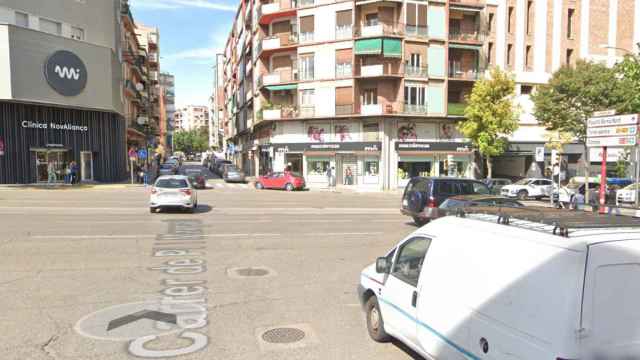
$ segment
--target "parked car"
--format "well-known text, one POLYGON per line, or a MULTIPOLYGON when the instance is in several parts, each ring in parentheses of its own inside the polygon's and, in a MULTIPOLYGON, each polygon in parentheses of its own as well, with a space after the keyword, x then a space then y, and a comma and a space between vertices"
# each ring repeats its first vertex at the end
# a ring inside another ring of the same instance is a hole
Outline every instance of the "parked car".
POLYGON ((224 164, 223 167, 222 173, 222 177, 225 182, 245 182, 245 174, 233 164, 224 164))
POLYGON ((186 174, 188 177, 190 182, 194 188, 199 189, 205 189, 206 187, 206 179, 204 175, 202 173, 200 169, 188 169, 186 170, 186 174))
POLYGON ((455 214, 458 209, 462 209, 466 207, 487 206, 520 208, 525 206, 515 199, 504 197, 497 195, 460 195, 458 196, 453 196, 447 199, 437 208, 429 212, 428 219, 430 221, 445 216, 455 214))
POLYGON ((490 191, 486 184, 480 181, 468 179, 448 178, 437 178, 413 177, 409 182, 405 188, 402 200, 401 213, 412 218, 417 225, 424 225, 431 217, 431 212, 440 206, 440 204, 450 197, 458 195, 467 195, 478 194, 489 195, 490 191))
POLYGON ((217 175, 220 176, 222 175, 222 166, 226 164, 232 164, 232 162, 228 160, 222 159, 216 159, 215 161, 211 163, 211 171, 217 175))
POLYGON ((158 210, 170 208, 176 208, 186 210, 190 212, 194 211, 198 204, 197 199, 197 193, 189 181, 188 176, 178 175, 172 175, 170 176, 160 176, 154 184, 151 190, 149 205, 150 212, 154 213, 158 210))
POLYGON ((159 172, 160 175, 176 175, 178 172, 178 168, 176 164, 171 162, 167 162, 165 163, 160 165, 159 172))
MULTIPOLYGON (((585 188, 585 184, 577 182, 571 181, 567 185, 560 188, 558 192, 558 199, 561 204, 566 208, 572 208, 579 203, 583 203, 586 195, 585 188)), ((598 199, 600 187, 600 183, 594 182, 589 182, 589 199, 592 200, 598 199)))
POLYGON ((502 187, 512 184, 512 180, 505 178, 488 178, 483 180, 483 181, 489 188, 492 194, 500 194, 502 187))
POLYGON ((274 172, 260 177, 258 177, 255 184, 256 189, 283 189, 289 191, 297 190, 301 190, 305 188, 306 184, 304 178, 296 175, 290 172, 274 172))
POLYGON ((638 184, 632 184, 616 191, 616 203, 618 206, 626 204, 635 204, 636 200, 636 196, 638 196, 639 188, 638 184))
POLYGON ((524 200, 530 198, 540 199, 544 197, 548 197, 552 195, 554 189, 552 180, 541 178, 525 178, 513 184, 503 186, 501 190, 501 195, 508 197, 516 197, 521 200, 524 200))
MULTIPOLYGON (((512 221, 507 225, 498 224, 499 216, 468 215, 464 217, 449 216, 436 220, 417 230, 401 241, 385 255, 362 271, 358 288, 359 299, 366 314, 366 325, 371 339, 381 342, 394 338, 428 359, 633 359, 640 353, 640 319, 637 315, 637 305, 640 301, 637 267, 640 262, 640 232, 637 228, 621 229, 612 228, 619 219, 611 218, 611 229, 598 224, 597 231, 575 230, 576 236, 555 234, 554 226, 527 220, 512 221)), ((582 221, 587 224, 596 219, 582 221)))

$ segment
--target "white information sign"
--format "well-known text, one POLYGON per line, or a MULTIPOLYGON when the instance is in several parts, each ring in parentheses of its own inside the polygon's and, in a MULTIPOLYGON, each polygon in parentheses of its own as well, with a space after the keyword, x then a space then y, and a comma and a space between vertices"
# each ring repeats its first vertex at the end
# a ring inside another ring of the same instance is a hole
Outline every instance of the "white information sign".
POLYGON ((587 147, 598 147, 621 146, 635 146, 637 142, 636 135, 632 136, 621 136, 607 137, 603 137, 587 138, 587 147))
POLYGON ((597 127, 618 126, 623 125, 634 125, 638 124, 638 114, 630 114, 628 115, 622 115, 599 117, 595 117, 588 119, 587 124, 588 128, 597 127))
POLYGON ((543 162, 544 160, 544 147, 536 147, 535 150, 535 161, 538 162, 543 162))
POLYGON ((590 137, 617 136, 624 136, 635 135, 637 134, 638 126, 636 125, 631 125, 629 126, 625 126, 603 127, 595 127, 587 129, 587 136, 590 137))

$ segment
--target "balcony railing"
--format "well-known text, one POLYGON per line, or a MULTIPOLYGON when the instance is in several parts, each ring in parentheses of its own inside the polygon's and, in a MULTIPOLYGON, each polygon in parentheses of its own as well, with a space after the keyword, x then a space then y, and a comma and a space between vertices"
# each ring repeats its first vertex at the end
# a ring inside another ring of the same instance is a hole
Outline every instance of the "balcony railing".
POLYGON ((156 53, 151 53, 148 55, 148 59, 150 63, 157 63, 158 61, 158 54, 156 53))
POLYGON ((282 33, 279 34, 263 38, 259 47, 258 52, 267 50, 271 50, 289 46, 297 44, 298 40, 297 34, 293 33, 282 33))
POLYGON ((336 105, 335 108, 335 116, 352 115, 354 112, 354 104, 346 104, 342 105, 336 105))
POLYGON ((365 105, 361 105, 360 114, 363 115, 382 115, 383 113, 383 105, 381 104, 367 104, 365 105))
POLYGON ((428 38, 428 30, 427 26, 406 25, 405 28, 405 34, 407 37, 422 38, 428 38))
POLYGON ((338 78, 347 78, 353 76, 353 67, 351 63, 337 63, 336 66, 335 77, 338 78))
POLYGON ((356 68, 356 76, 361 77, 372 77, 389 76, 400 75, 401 73, 400 64, 384 63, 385 64, 363 65, 356 68))
POLYGON ((274 85, 293 82, 298 80, 298 74, 297 70, 288 69, 286 70, 278 70, 271 73, 265 74, 260 76, 259 81, 259 87, 270 85, 274 85))
POLYGON ((403 26, 398 24, 377 23, 379 24, 364 24, 361 26, 356 28, 355 35, 358 37, 373 37, 385 35, 395 35, 399 36, 403 35, 404 31, 403 26))
POLYGON ((304 43, 313 42, 314 40, 314 32, 301 32, 299 36, 299 41, 300 43, 304 43))
POLYGON ((300 7, 304 7, 313 6, 315 4, 315 0, 299 0, 300 7))
POLYGON ((275 13, 286 10, 293 9, 296 7, 295 1, 287 0, 282 0, 269 3, 263 3, 260 7, 258 11, 258 16, 261 17, 261 16, 275 13))
POLYGON ((467 5, 475 7, 481 7, 485 6, 486 1, 482 0, 450 0, 450 3, 456 5, 467 5))
POLYGON ((315 116, 315 106, 313 105, 301 105, 299 109, 299 117, 302 118, 311 118, 315 116))
POLYGON ((402 112, 405 114, 426 114, 427 112, 427 105, 425 104, 420 105, 414 104, 408 104, 404 103, 406 104, 402 104, 402 112))
POLYGON ((449 40, 455 41, 470 42, 483 42, 486 36, 486 32, 477 31, 470 32, 460 31, 453 31, 449 33, 449 40))
POLYGON ((454 79, 467 80, 477 80, 481 78, 484 73, 484 69, 477 67, 472 67, 466 68, 460 65, 462 63, 455 61, 457 62, 449 62, 449 77, 454 79))
POLYGON ((352 38, 353 34, 353 27, 350 25, 346 26, 336 26, 336 40, 348 39, 352 38))
POLYGON ((294 118, 298 117, 298 108, 294 105, 277 105, 270 109, 262 109, 262 120, 276 120, 281 119, 294 118))
POLYGON ((428 71, 427 67, 417 66, 413 66, 405 65, 404 68, 404 72, 406 77, 419 78, 427 78, 428 76, 428 71))
POLYGON ((454 102, 449 102, 448 105, 447 115, 458 116, 464 116, 464 110, 466 109, 467 105, 466 103, 454 102))

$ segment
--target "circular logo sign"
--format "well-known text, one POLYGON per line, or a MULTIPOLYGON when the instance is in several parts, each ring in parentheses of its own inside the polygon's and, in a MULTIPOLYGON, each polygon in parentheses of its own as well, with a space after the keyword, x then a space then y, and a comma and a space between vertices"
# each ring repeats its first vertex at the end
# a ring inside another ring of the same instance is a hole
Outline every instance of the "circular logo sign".
POLYGON ((47 82, 55 91, 64 96, 76 96, 82 92, 86 85, 88 76, 86 67, 82 61, 78 56, 71 52, 62 50, 56 52, 49 57, 45 63, 44 71, 47 82))

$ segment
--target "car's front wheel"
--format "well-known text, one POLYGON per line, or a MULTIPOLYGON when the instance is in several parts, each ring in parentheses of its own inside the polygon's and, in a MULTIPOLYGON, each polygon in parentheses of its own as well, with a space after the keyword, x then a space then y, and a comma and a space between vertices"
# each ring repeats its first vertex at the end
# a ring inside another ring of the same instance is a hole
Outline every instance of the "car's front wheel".
POLYGON ((156 209, 152 207, 149 208, 150 213, 156 213, 156 209))
POLYGON ((285 186, 285 190, 290 192, 291 191, 295 190, 294 189, 294 187, 291 183, 287 183, 285 186))
POLYGON ((382 316, 376 296, 371 296, 368 300, 365 306, 367 321, 367 326, 368 332, 370 336, 374 341, 379 342, 386 342, 390 341, 390 336, 385 332, 384 327, 384 322, 382 316))
POLYGON ((428 222, 428 220, 420 218, 416 216, 414 216, 413 219, 414 223, 420 227, 426 225, 428 222))
POLYGON ((522 200, 526 200, 528 196, 528 192, 525 190, 520 190, 517 194, 518 199, 522 200))

